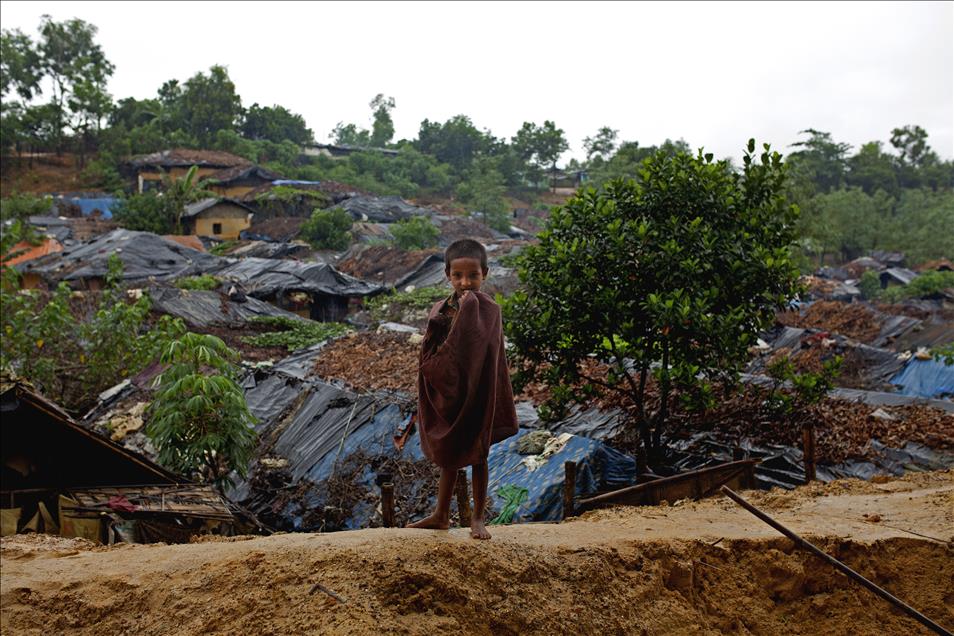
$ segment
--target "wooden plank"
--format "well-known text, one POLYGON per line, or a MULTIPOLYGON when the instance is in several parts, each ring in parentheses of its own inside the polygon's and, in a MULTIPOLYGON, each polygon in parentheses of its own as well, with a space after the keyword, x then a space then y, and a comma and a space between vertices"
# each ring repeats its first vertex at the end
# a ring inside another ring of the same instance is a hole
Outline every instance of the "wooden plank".
POLYGON ((577 512, 605 505, 657 505, 661 500, 672 501, 688 498, 696 499, 714 495, 723 484, 732 483, 740 487, 751 482, 754 468, 760 460, 751 459, 731 462, 624 488, 584 499, 578 502, 577 512))

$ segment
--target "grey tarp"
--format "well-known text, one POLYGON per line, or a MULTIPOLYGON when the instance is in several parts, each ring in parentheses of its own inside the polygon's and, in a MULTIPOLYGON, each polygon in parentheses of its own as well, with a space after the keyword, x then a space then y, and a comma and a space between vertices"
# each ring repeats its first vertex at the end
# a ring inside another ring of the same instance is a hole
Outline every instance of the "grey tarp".
POLYGON ((242 258, 251 257, 272 259, 289 257, 301 254, 309 251, 310 247, 306 244, 302 243, 282 242, 273 242, 256 240, 230 250, 227 256, 234 258, 242 258))
POLYGON ((435 214, 433 210, 413 205, 396 196, 377 197, 360 195, 343 200, 336 206, 348 212, 357 221, 368 221, 376 223, 391 223, 417 216, 431 217, 435 214))
POLYGON ((117 229, 85 243, 15 266, 19 271, 36 273, 51 282, 80 280, 90 278, 105 278, 108 268, 108 258, 115 253, 123 264, 123 280, 131 282, 145 281, 150 278, 165 280, 207 272, 220 266, 224 259, 210 254, 189 248, 151 233, 117 229))
POLYGON ((229 299, 228 295, 215 291, 198 290, 194 291, 171 288, 150 288, 148 292, 153 310, 180 318, 193 327, 225 326, 235 328, 242 328, 254 317, 270 316, 283 317, 300 321, 306 320, 293 313, 282 310, 271 304, 249 297, 243 302, 235 302, 229 299))
POLYGON ((247 258, 242 260, 229 259, 223 266, 207 272, 229 281, 241 283, 248 294, 263 298, 285 291, 301 291, 338 296, 367 296, 381 292, 384 288, 376 284, 365 281, 340 272, 330 264, 314 262, 305 262, 259 258, 247 258))

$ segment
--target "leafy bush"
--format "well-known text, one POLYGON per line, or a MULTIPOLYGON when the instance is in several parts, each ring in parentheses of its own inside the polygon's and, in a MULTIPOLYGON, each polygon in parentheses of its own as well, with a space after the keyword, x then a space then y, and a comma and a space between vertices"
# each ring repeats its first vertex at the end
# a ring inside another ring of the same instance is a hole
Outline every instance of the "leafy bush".
POLYGON ((822 371, 818 373, 811 372, 797 373, 790 359, 783 356, 767 366, 767 375, 775 381, 766 402, 769 409, 779 415, 790 415, 801 412, 806 408, 819 403, 832 389, 839 374, 843 360, 842 356, 836 356, 822 363, 822 371), (791 383, 792 393, 780 391, 781 385, 786 382, 791 383))
POLYGON ((120 286, 123 266, 114 254, 110 258, 106 286, 95 309, 89 312, 71 308, 72 291, 62 282, 51 295, 32 290, 16 293, 2 292, 2 344, 0 357, 3 367, 12 369, 34 383, 47 395, 73 412, 81 411, 90 405, 97 394, 138 372, 158 357, 162 344, 186 331, 182 322, 164 315, 153 329, 147 329, 146 322, 151 304, 146 294, 131 302, 120 286))
POLYGON ((273 327, 277 330, 253 336, 242 337, 242 342, 253 346, 264 347, 286 347, 289 351, 293 351, 315 345, 328 339, 342 335, 352 329, 343 323, 325 323, 306 320, 300 320, 279 316, 253 317, 253 323, 269 327, 273 327))
POLYGON ((440 234, 438 229, 427 217, 417 216, 394 223, 391 228, 397 246, 405 250, 423 249, 436 246, 440 234))
POLYGON ((890 287, 881 292, 881 298, 887 302, 899 302, 906 299, 930 297, 946 289, 954 289, 954 272, 944 271, 931 271, 920 274, 907 285, 890 287))
POLYGON ((394 307, 413 310, 429 309, 436 301, 449 297, 449 289, 439 286, 417 288, 410 292, 399 292, 377 296, 367 301, 365 306, 370 313, 373 320, 380 322, 387 319, 394 307))
POLYGON ((327 210, 316 209, 308 220, 302 225, 300 235, 305 240, 317 249, 346 250, 350 244, 352 236, 350 232, 353 222, 352 216, 338 207, 327 210))
POLYGON ((209 249, 209 253, 214 255, 221 256, 225 255, 228 251, 228 250, 237 245, 237 241, 229 240, 225 240, 213 246, 209 249))
POLYGON ((878 297, 881 291, 880 279, 877 273, 872 270, 867 270, 862 275, 858 284, 858 287, 864 299, 869 300, 878 297))
POLYGON ((181 289, 192 290, 214 290, 219 286, 220 280, 214 276, 209 274, 205 274, 198 276, 191 276, 181 278, 175 281, 175 286, 181 289))
POLYGON ((197 475, 221 486, 229 482, 228 475, 233 469, 242 477, 247 475, 248 464, 255 445, 254 418, 248 409, 243 390, 237 383, 237 354, 216 336, 187 333, 165 345, 160 361, 169 367, 157 378, 158 392, 150 407, 146 433, 156 446, 160 463, 173 470, 189 476, 197 475))
POLYGON ((945 365, 950 366, 954 365, 954 341, 945 345, 937 346, 931 350, 935 360, 943 362, 945 365))

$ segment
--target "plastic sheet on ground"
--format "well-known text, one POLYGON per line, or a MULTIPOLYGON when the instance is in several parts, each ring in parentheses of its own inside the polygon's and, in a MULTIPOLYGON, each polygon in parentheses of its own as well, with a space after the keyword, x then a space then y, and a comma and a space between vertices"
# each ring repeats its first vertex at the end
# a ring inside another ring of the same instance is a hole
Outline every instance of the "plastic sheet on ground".
POLYGON ((527 429, 519 429, 518 434, 492 446, 488 457, 489 473, 489 484, 488 493, 493 509, 499 511, 506 505, 506 499, 497 495, 497 491, 502 487, 511 486, 526 488, 529 496, 517 508, 512 519, 513 523, 533 521, 556 521, 562 518, 562 505, 564 477, 564 461, 577 461, 576 497, 590 496, 600 490, 621 488, 635 483, 636 473, 636 464, 634 459, 615 450, 600 441, 575 435, 570 436, 563 448, 549 457, 543 465, 531 471, 525 463, 527 456, 517 453, 517 445, 519 438, 531 432, 527 429))
POLYGON ((913 357, 899 373, 891 379, 891 383, 899 387, 899 394, 928 398, 954 398, 954 366, 945 364, 941 361, 933 359, 929 360, 919 360, 913 357))
MULTIPOLYGON (((954 468, 954 453, 933 450, 923 445, 908 441, 901 449, 888 447, 873 439, 869 443, 871 451, 869 460, 855 460, 832 464, 817 464, 815 477, 825 482, 848 477, 868 480, 877 475, 900 475, 907 471, 921 471, 954 468)), ((738 445, 750 458, 757 458, 763 461, 754 469, 758 483, 761 488, 780 487, 788 489, 804 484, 804 469, 803 454, 800 449, 781 445, 757 445, 743 438, 738 445)), ((699 432, 685 439, 668 440, 669 461, 675 473, 699 469, 733 460, 733 446, 724 442, 710 432, 699 432)))
POLYGON ((556 422, 545 422, 539 419, 536 410, 532 404, 528 402, 517 403, 518 422, 520 426, 533 429, 545 429, 555 434, 568 433, 598 440, 609 440, 622 433, 626 427, 623 416, 623 410, 615 409, 604 411, 597 409, 583 409, 577 405, 571 406, 568 416, 556 422))
POLYGON ((154 311, 174 316, 182 319, 192 327, 222 326, 236 328, 244 327, 252 318, 267 316, 282 317, 298 321, 305 321, 302 317, 278 308, 271 304, 249 297, 243 302, 235 302, 230 300, 227 295, 212 290, 183 290, 175 288, 150 288, 148 292, 154 311))
POLYGON ((416 206, 409 203, 397 196, 376 197, 359 195, 341 201, 337 206, 348 212, 357 221, 368 221, 376 223, 391 223, 417 216, 429 217, 435 215, 433 210, 416 206))

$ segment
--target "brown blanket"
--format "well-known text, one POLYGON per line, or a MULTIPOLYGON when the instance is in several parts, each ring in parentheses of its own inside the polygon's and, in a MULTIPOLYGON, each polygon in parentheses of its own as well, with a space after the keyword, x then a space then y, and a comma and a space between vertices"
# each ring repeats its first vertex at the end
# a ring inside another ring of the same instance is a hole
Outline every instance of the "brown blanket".
POLYGON ((488 295, 478 291, 470 293, 461 300, 459 309, 452 321, 440 312, 446 301, 437 302, 431 309, 421 352, 418 384, 421 443, 424 454, 437 465, 446 469, 456 469, 486 460, 491 444, 517 433, 517 420, 504 348, 500 307, 488 295))

